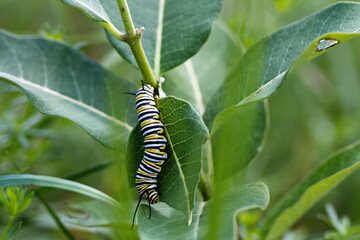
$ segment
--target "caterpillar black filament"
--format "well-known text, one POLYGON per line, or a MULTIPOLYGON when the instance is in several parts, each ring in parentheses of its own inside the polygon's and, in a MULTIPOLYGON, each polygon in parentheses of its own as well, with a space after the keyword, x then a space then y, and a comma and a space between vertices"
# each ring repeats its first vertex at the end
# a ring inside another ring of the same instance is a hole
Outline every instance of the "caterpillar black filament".
POLYGON ((160 201, 160 197, 157 191, 158 183, 157 177, 161 170, 162 166, 167 158, 167 154, 165 151, 167 140, 164 133, 164 124, 160 121, 159 111, 156 106, 155 98, 158 94, 157 89, 154 89, 151 85, 145 84, 135 93, 137 114, 144 140, 144 145, 145 149, 143 157, 136 174, 135 184, 139 195, 139 201, 135 211, 134 219, 141 199, 144 199, 148 201, 150 205, 160 201))

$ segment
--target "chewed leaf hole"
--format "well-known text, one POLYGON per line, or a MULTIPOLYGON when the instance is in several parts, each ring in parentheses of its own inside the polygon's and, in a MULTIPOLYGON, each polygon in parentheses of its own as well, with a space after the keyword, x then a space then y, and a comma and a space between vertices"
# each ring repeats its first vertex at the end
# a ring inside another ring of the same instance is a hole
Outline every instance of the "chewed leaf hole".
POLYGON ((340 43, 339 42, 339 41, 335 39, 327 38, 326 39, 322 39, 318 42, 316 51, 322 51, 334 46, 340 43))

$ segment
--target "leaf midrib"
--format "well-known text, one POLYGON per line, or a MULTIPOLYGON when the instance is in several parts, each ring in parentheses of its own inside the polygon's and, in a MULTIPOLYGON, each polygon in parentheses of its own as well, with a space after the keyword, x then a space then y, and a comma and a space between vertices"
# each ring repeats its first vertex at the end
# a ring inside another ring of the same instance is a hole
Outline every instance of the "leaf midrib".
POLYGON ((190 212, 189 199, 189 191, 188 191, 186 183, 184 174, 182 170, 181 165, 179 161, 179 158, 176 153, 174 147, 173 149, 173 144, 171 140, 170 136, 166 128, 165 126, 165 132, 169 142, 170 147, 172 152, 177 166, 179 170, 180 177, 185 189, 185 193, 187 201, 188 214, 190 212))
POLYGON ((161 54, 162 38, 163 26, 164 12, 165 4, 165 0, 161 0, 159 1, 158 18, 158 23, 156 33, 156 44, 155 49, 154 64, 154 68, 155 76, 157 79, 160 75, 160 66, 161 54))
POLYGON ((194 238, 195 240, 198 239, 198 234, 200 227, 200 218, 204 209, 204 208, 206 204, 206 202, 200 202, 199 205, 199 209, 197 213, 193 215, 197 216, 196 215, 198 216, 196 220, 195 221, 194 234, 194 238))
POLYGON ((205 106, 203 101, 203 97, 200 89, 198 76, 197 75, 194 69, 191 59, 184 63, 187 74, 189 77, 190 83, 191 83, 195 98, 196 103, 198 107, 199 112, 201 116, 205 113, 205 106))
MULTIPOLYGON (((185 190, 184 192, 185 192, 186 201, 188 217, 189 217, 190 210, 189 195, 189 191, 186 183, 184 174, 182 170, 181 165, 179 161, 179 157, 178 157, 174 148, 173 149, 173 144, 169 133, 167 129, 167 125, 165 123, 165 128, 164 128, 167 140, 168 140, 168 144, 170 147, 173 154, 174 159, 177 166, 179 170, 179 174, 185 190)), ((163 116, 160 116, 163 123, 164 116, 163 118, 163 116)), ((159 108, 159 105, 157 101, 156 103, 158 108, 159 108)), ((161 111, 160 114, 161 115, 161 111)), ((191 218, 191 215, 190 216, 191 218)))
POLYGON ((4 72, 0 72, 0 77, 14 81, 14 82, 18 82, 28 86, 33 87, 44 92, 60 98, 64 100, 69 102, 86 109, 112 122, 129 130, 132 130, 132 127, 126 123, 115 118, 114 117, 107 114, 85 103, 74 99, 60 93, 53 90, 26 80, 22 78, 14 76, 4 72))

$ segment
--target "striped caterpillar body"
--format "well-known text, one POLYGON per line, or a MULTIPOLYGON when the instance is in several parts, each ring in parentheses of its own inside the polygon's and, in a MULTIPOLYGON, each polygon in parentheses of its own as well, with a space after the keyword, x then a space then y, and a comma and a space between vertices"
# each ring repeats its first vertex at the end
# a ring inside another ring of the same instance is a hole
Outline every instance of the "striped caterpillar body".
POLYGON ((157 89, 154 89, 151 85, 146 84, 137 91, 135 95, 136 97, 136 103, 137 115, 144 140, 145 151, 141 162, 137 170, 135 181, 136 187, 139 194, 139 201, 135 211, 134 217, 135 219, 136 212, 142 198, 149 202, 149 205, 159 202, 160 198, 157 190, 158 184, 157 177, 161 170, 161 168, 167 158, 167 154, 165 151, 167 140, 164 134, 164 124, 160 121, 159 111, 156 106, 155 100, 155 96, 157 96, 157 89))

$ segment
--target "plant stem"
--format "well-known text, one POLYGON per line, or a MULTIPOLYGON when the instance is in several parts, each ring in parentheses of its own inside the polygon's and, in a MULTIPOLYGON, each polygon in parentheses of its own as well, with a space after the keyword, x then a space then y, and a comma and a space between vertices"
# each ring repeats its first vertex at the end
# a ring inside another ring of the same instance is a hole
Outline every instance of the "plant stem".
POLYGON ((4 240, 8 233, 14 221, 15 217, 16 216, 9 216, 9 219, 7 224, 1 237, 1 240, 4 240))
POLYGON ((126 0, 117 0, 118 5, 126 33, 124 41, 128 44, 135 58, 139 68, 146 83, 152 85, 153 87, 157 87, 157 83, 154 76, 142 45, 141 40, 142 33, 144 29, 143 27, 139 29, 135 29, 129 9, 128 5, 126 0))
POLYGON ((69 240, 76 240, 76 239, 71 233, 64 225, 60 219, 55 212, 47 202, 40 194, 35 191, 35 193, 38 199, 40 200, 47 210, 56 223, 59 228, 66 236, 69 240))
POLYGON ((205 176, 205 174, 202 169, 200 173, 199 189, 204 199, 204 201, 208 201, 212 196, 212 192, 213 193, 210 185, 205 176))
POLYGON ((127 35, 127 37, 133 38, 136 34, 135 29, 130 12, 128 6, 127 1, 125 0, 117 0, 117 2, 120 12, 123 22, 124 27, 127 35))
POLYGON ((125 41, 125 34, 121 32, 112 25, 104 22, 102 22, 102 25, 114 36, 121 41, 125 41))

